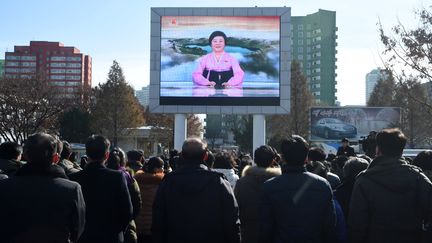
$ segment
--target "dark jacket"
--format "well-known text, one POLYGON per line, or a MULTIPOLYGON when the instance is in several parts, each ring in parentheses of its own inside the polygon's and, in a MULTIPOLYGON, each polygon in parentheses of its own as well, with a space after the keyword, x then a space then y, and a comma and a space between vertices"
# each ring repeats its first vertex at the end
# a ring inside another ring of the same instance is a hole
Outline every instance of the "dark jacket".
POLYGON ((281 168, 265 168, 254 166, 246 166, 242 173, 242 177, 238 180, 234 191, 239 207, 241 227, 241 241, 245 243, 253 243, 259 241, 260 211, 263 185, 266 180, 281 175, 281 168))
POLYGON ((271 179, 264 183, 263 197, 262 202, 262 215, 260 235, 260 242, 265 243, 300 242, 336 242, 336 218, 332 192, 329 183, 323 178, 317 175, 307 172, 304 166, 288 166, 283 168, 282 176, 271 179))
POLYGON ((347 147, 340 146, 338 149, 337 154, 335 155, 340 156, 341 156, 341 155, 349 157, 350 156, 355 156, 354 148, 353 148, 349 146, 345 146, 347 147))
POLYGON ((432 184, 423 173, 420 173, 418 168, 407 164, 404 160, 398 157, 394 157, 380 156, 373 160, 366 171, 362 172, 357 178, 354 187, 351 200, 348 221, 350 242, 419 242, 422 226, 422 220, 427 217, 431 217, 432 213, 432 184))
POLYGON ((351 197, 354 185, 355 180, 348 180, 346 181, 345 181, 336 188, 334 192, 334 196, 335 198, 339 203, 341 207, 345 217, 345 221, 347 221, 349 213, 349 207, 351 199, 351 197))
POLYGON ((102 242, 106 243, 113 242, 123 242, 124 232, 132 218, 132 205, 125 179, 121 172, 109 169, 98 162, 92 162, 87 164, 84 170, 70 175, 70 179, 76 181, 81 185, 85 201, 87 206, 86 223, 85 230, 79 242, 102 242))
POLYGON ((222 174, 208 170, 204 165, 194 164, 184 162, 182 167, 176 171, 167 174, 158 189, 153 206, 152 234, 154 243, 169 243, 173 242, 180 243, 198 242, 215 243, 238 243, 240 239, 238 213, 238 207, 232 190, 228 181, 224 179, 222 174))
POLYGON ((19 161, 14 160, 10 160, 0 159, 0 170, 1 170, 3 174, 5 174, 9 177, 14 175, 17 171, 17 170, 23 166, 23 163, 19 161))
POLYGON ((0 181, 0 230, 1 242, 68 242, 68 240, 76 242, 84 230, 85 218, 85 205, 83 195, 79 184, 62 178, 61 171, 53 166, 46 168, 40 168, 36 167, 31 164, 26 164, 18 171, 14 177, 0 181))

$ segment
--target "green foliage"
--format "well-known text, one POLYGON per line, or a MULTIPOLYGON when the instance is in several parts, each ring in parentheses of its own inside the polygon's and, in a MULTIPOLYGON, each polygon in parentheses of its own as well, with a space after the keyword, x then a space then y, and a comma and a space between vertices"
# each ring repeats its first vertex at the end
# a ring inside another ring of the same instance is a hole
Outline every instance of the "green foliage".
POLYGON ((253 119, 251 115, 247 115, 249 116, 242 116, 240 120, 234 124, 234 127, 232 131, 233 132, 236 143, 240 148, 241 152, 246 152, 252 154, 253 150, 252 145, 253 147, 253 119))
POLYGON ((222 115, 207 115, 206 122, 205 137, 210 143, 211 150, 212 149, 214 149, 215 143, 217 138, 221 137, 222 127, 222 115))
POLYGON ((91 126, 94 131, 105 135, 112 139, 114 145, 116 145, 120 132, 127 128, 135 128, 144 124, 144 108, 139 103, 136 97, 135 97, 133 88, 126 82, 120 65, 114 60, 109 72, 107 82, 97 87, 95 96, 96 100, 95 104, 92 108, 91 117, 91 126))
POLYGON ((290 114, 286 115, 275 115, 270 118, 268 124, 268 134, 270 134, 270 141, 276 143, 284 137, 293 134, 297 134, 307 139, 309 132, 309 110, 312 104, 312 97, 306 78, 303 74, 299 62, 293 60, 291 67, 291 100, 290 98, 291 105, 290 110, 291 108, 290 114))
POLYGON ((367 106, 372 107, 374 107, 393 106, 395 102, 396 88, 396 83, 392 74, 389 70, 382 70, 382 75, 380 76, 386 77, 386 78, 378 80, 370 97, 367 103, 367 106))
POLYGON ((61 138, 69 142, 78 143, 84 143, 87 137, 89 137, 92 133, 90 127, 90 113, 81 109, 77 108, 73 108, 64 112, 59 120, 59 124, 60 128, 59 130, 61 138))

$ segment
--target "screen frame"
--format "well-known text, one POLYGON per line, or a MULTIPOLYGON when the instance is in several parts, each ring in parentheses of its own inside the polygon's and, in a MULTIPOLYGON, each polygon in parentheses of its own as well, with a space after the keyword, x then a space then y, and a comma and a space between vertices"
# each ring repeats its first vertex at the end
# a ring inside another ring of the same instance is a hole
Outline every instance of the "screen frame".
POLYGON ((256 8, 151 8, 151 32, 150 55, 150 85, 149 106, 150 112, 157 113, 175 113, 179 114, 186 113, 219 114, 288 114, 290 110, 290 91, 291 39, 291 9, 288 7, 264 8, 254 7, 256 8), (171 97, 170 99, 178 99, 177 105, 163 105, 165 97, 160 97, 161 45, 161 16, 268 16, 280 16, 280 42, 279 91, 279 97, 260 98, 260 105, 244 105, 250 97, 226 98, 234 102, 227 103, 211 100, 211 98, 197 97, 171 97), (200 101, 194 104, 194 100, 200 101), (276 98, 280 102, 275 102, 276 98), (280 105, 273 105, 278 103, 280 105))

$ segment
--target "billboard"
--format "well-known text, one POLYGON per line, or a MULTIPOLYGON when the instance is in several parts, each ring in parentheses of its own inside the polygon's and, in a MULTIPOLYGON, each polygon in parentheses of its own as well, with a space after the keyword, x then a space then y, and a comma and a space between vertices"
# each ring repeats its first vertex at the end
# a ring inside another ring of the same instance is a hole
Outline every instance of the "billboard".
POLYGON ((213 105, 234 104, 278 105, 279 101, 280 17, 276 16, 162 16, 161 21, 161 59, 160 92, 161 103, 166 105, 181 104, 192 105, 196 102, 213 105))
POLYGON ((289 112, 290 102, 289 94, 290 74, 290 8, 152 8, 151 39, 150 95, 149 104, 151 112, 176 113, 239 114, 285 114, 289 112))
POLYGON ((386 128, 398 127, 400 122, 400 108, 394 107, 314 107, 310 109, 310 141, 332 141, 339 140, 342 138, 347 138, 352 141, 357 141, 368 135, 370 131, 379 131, 386 128))

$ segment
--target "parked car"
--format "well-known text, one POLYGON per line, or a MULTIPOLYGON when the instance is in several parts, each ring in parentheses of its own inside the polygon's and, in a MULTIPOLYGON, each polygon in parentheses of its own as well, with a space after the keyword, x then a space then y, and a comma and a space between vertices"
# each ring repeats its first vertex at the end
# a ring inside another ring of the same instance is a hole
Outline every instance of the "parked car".
POLYGON ((356 127, 352 125, 335 118, 323 118, 319 120, 312 126, 312 127, 311 131, 312 135, 318 136, 327 139, 336 139, 340 138, 347 137, 351 138, 356 136, 357 134, 357 129, 356 127))

